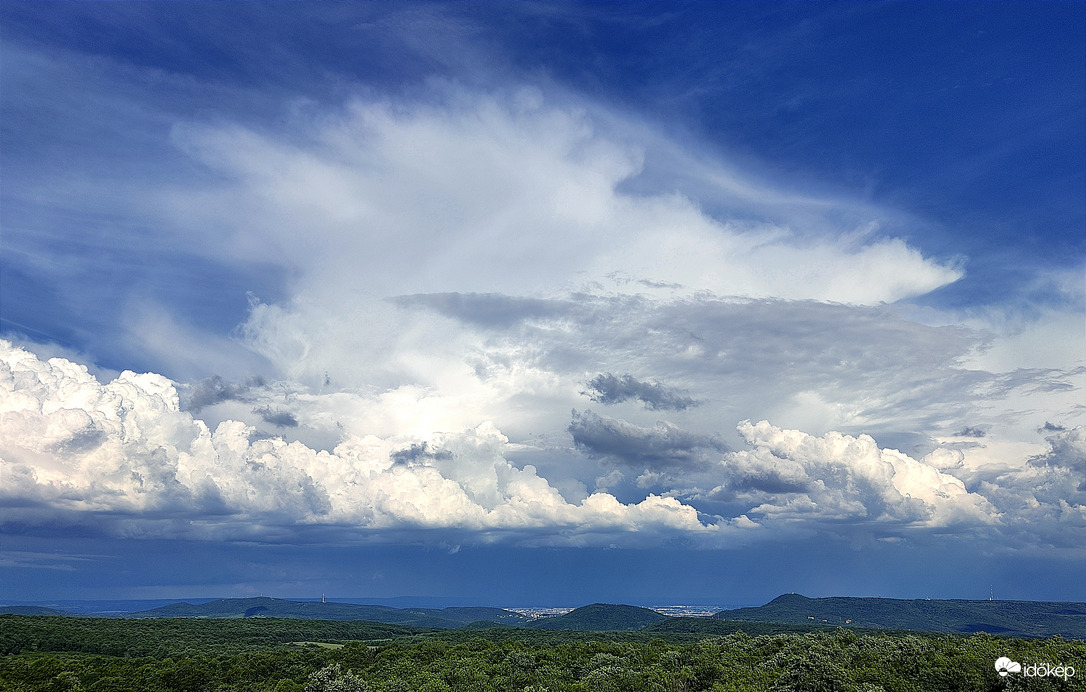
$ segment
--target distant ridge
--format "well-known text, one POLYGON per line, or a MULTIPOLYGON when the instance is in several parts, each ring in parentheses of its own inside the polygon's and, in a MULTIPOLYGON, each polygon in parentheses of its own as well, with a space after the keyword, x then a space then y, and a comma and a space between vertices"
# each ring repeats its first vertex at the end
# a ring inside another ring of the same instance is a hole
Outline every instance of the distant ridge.
MULTIPOLYGON (((544 630, 725 634, 742 630, 749 634, 809 631, 827 627, 838 627, 961 634, 981 632, 1012 637, 1049 637, 1057 634, 1067 639, 1086 640, 1086 603, 1072 602, 943 600, 844 597, 810 598, 796 594, 784 594, 761 606, 720 611, 712 617, 670 617, 644 607, 598 603, 577 608, 564 615, 534 619, 506 609, 487 607, 399 608, 383 605, 285 600, 265 597, 222 599, 196 604, 180 602, 132 613, 110 615, 115 618, 218 618, 222 619, 273 618, 309 620, 358 621, 422 628, 444 629, 505 627, 544 630)), ((0 615, 87 617, 87 613, 75 613, 45 606, 15 605, 0 607, 0 615)))
POLYGON ((945 600, 842 597, 810 598, 796 594, 784 594, 762 606, 722 611, 714 615, 713 619, 802 625, 806 624, 967 634, 983 631, 992 634, 1023 637, 1045 637, 1057 634, 1067 638, 1086 639, 1086 603, 1062 602, 976 600, 945 600))
POLYGON ((15 606, 4 606, 0 607, 0 615, 6 614, 15 615, 52 616, 68 616, 72 614, 68 612, 52 608, 37 606, 25 606, 17 605, 15 606))
POLYGON ((594 604, 577 608, 565 615, 544 618, 530 622, 527 626, 534 629, 553 630, 605 631, 634 631, 667 619, 668 617, 650 609, 636 606, 603 604, 594 604))
POLYGON ((467 624, 481 621, 509 625, 522 625, 528 619, 517 613, 499 608, 479 607, 453 607, 441 609, 419 608, 395 608, 387 606, 286 600, 264 597, 255 598, 221 599, 201 604, 177 603, 129 614, 124 617, 145 618, 179 617, 184 618, 247 618, 258 617, 333 620, 363 620, 380 623, 447 629, 458 628, 467 624))

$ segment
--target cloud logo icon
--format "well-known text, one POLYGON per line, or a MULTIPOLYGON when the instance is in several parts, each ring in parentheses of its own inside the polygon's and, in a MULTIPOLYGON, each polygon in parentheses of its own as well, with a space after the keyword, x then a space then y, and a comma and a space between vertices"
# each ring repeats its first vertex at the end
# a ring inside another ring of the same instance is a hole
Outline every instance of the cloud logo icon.
POLYGON ((995 661, 995 669, 1001 677, 1005 677, 1010 673, 1014 673, 1021 672, 1021 664, 1012 660, 1007 657, 1001 657, 995 661))

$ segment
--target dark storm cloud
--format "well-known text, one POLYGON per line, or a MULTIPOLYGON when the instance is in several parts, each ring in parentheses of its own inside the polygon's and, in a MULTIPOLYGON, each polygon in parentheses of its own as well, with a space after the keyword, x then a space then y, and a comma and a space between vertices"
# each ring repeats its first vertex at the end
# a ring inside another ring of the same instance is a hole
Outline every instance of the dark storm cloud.
POLYGON ((1001 531, 1006 547, 1033 547, 1044 545, 1061 548, 1081 549, 1086 534, 1086 425, 1055 433, 1047 438, 1049 451, 1032 457, 1022 466, 991 465, 972 470, 963 477, 970 490, 986 497, 1005 518, 1001 531))
POLYGON ((638 399, 648 410, 683 410, 698 405, 697 401, 657 382, 642 382, 628 374, 619 377, 611 373, 604 373, 591 380, 587 384, 591 391, 586 393, 592 401, 607 405, 620 403, 632 399, 638 399))
POLYGON ((1062 430, 1047 438, 1050 449, 1047 453, 1033 457, 1029 461, 1029 465, 1037 467, 1049 467, 1068 470, 1076 474, 1081 478, 1086 479, 1086 426, 1081 426, 1071 430, 1062 430))
POLYGON ((650 288, 668 288, 679 289, 683 287, 680 283, 655 281, 644 279, 640 279, 636 282, 641 285, 650 288))
POLYGON ((275 409, 266 406, 254 409, 253 413, 260 415, 263 420, 268 423, 280 428, 288 427, 293 428, 298 426, 298 422, 295 416, 287 411, 275 409))
POLYGON ((78 431, 55 445, 55 450, 60 453, 65 454, 77 453, 88 449, 92 449, 100 445, 106 437, 106 433, 89 424, 86 428, 78 431))
POLYGON ((461 321, 488 328, 505 328, 527 319, 547 319, 560 317, 568 310, 568 303, 564 301, 516 297, 493 293, 451 293, 418 294, 399 296, 390 299, 394 304, 404 307, 422 307, 461 321))
POLYGON ((809 490, 810 483, 805 479, 800 480, 785 478, 779 473, 771 469, 764 469, 759 473, 752 473, 746 476, 739 476, 729 481, 726 490, 722 489, 718 491, 722 497, 729 499, 733 498, 735 493, 754 492, 775 495, 793 493, 803 493, 809 490))
MULTIPOLYGON (((702 295, 661 299, 638 295, 600 295, 576 292, 561 300, 525 299, 496 294, 434 294, 403 296, 400 304, 429 308, 474 325, 501 326, 501 334, 489 333, 488 348, 500 355, 510 351, 536 367, 569 374, 590 373, 582 393, 603 406, 636 399, 648 410, 683 410, 709 432, 707 414, 712 410, 721 421, 749 416, 779 419, 783 415, 836 415, 834 411, 855 410, 854 422, 837 424, 840 432, 865 433, 922 456, 930 441, 902 442, 904 435, 943 428, 946 420, 969 421, 947 432, 984 432, 985 436, 960 435, 959 444, 992 437, 993 431, 976 407, 976 394, 1004 397, 1012 392, 1067 391, 1077 371, 1026 368, 1003 374, 961 365, 964 354, 990 346, 992 335, 960 325, 929 326, 908 319, 903 309, 890 305, 862 307, 805 300, 739 299, 702 295)), ((642 427, 652 422, 631 413, 626 419, 642 427)))
MULTIPOLYGON (((1037 383, 1023 376, 1012 385, 991 372, 961 366, 962 355, 987 346, 989 336, 960 326, 930 326, 907 320, 895 306, 862 307, 806 301, 720 298, 706 295, 660 300, 639 296, 606 296, 574 294, 564 301, 540 301, 552 309, 551 328, 539 328, 546 312, 537 310, 538 322, 513 325, 490 342, 495 350, 513 350, 536 366, 563 373, 592 373, 586 392, 606 405, 636 392, 662 409, 689 396, 699 406, 685 409, 690 415, 703 416, 714 409, 719 420, 740 419, 744 416, 778 416, 782 404, 806 392, 817 392, 817 406, 861 408, 863 427, 843 431, 868 433, 879 437, 908 431, 937 429, 948 419, 976 421, 973 392, 1031 387, 1037 383), (623 376, 650 372, 665 389, 658 391, 623 376)), ((518 304, 516 298, 503 298, 503 304, 518 304)), ((1043 372, 1044 378, 1055 379, 1059 373, 1043 372)))
POLYGON ((424 442, 420 444, 414 444, 407 448, 390 453, 390 457, 393 463, 408 466, 422 465, 428 461, 439 460, 446 460, 452 458, 452 454, 446 450, 439 450, 435 449, 429 444, 424 442))
POLYGON ((681 429, 666 421, 658 421, 653 427, 641 427, 622 420, 601 416, 590 411, 579 412, 573 409, 571 423, 568 429, 576 445, 591 456, 608 458, 632 465, 652 465, 665 466, 701 463, 708 451, 724 452, 727 448, 718 438, 681 429))
POLYGON ((954 436, 959 437, 965 437, 980 438, 985 437, 986 433, 984 429, 977 427, 966 427, 955 433, 954 436))
POLYGON ((195 413, 208 406, 231 400, 240 401, 246 400, 252 387, 264 385, 263 380, 258 378, 253 379, 243 385, 225 381, 220 375, 215 375, 202 380, 192 387, 185 401, 185 409, 195 413))

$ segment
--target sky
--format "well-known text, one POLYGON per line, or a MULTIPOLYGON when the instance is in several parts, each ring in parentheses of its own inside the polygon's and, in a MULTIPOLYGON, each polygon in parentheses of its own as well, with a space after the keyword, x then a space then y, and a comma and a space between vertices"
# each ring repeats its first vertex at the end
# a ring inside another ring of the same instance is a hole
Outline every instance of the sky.
POLYGON ((597 603, 759 605, 780 594, 1086 600, 1086 8, 1083 3, 203 3, 4 3, 0 15, 0 599, 17 600, 270 596, 447 599, 495 606, 597 603))

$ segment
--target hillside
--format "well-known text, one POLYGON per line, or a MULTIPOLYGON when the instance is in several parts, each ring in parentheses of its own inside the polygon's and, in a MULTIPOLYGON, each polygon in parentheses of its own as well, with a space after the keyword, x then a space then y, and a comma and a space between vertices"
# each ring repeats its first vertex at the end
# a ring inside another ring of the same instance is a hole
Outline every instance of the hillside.
MULTIPOLYGON (((41 649, 60 652, 74 652, 112 656, 169 656, 202 649, 224 654, 242 650, 271 649, 295 642, 321 641, 330 642, 389 640, 438 631, 425 628, 362 621, 244 618, 220 619, 188 618, 177 619, 155 618, 137 619, 0 615, 0 656, 41 649)), ((4 676, 0 672, 0 691, 13 689, 3 686, 4 676)))
POLYGON ((804 633, 820 630, 819 626, 811 624, 795 624, 742 620, 726 620, 707 617, 668 617, 667 619, 642 628, 640 632, 661 635, 672 635, 685 634, 706 636, 711 635, 721 636, 741 632, 752 636, 788 633, 804 633))
MULTIPOLYGON (((503 692, 546 689, 555 692, 666 690, 750 692, 772 690, 885 690, 889 692, 969 692, 1017 689, 1069 690, 1082 688, 1067 670, 1086 671, 1086 644, 1062 639, 1006 639, 983 636, 904 636, 899 632, 856 632, 830 627, 816 633, 774 633, 767 636, 630 632, 553 631, 500 627, 484 630, 425 630, 378 623, 265 618, 189 619, 133 619, 2 615, 0 619, 0 690, 7 692, 53 692, 57 690, 94 690, 116 692, 299 692, 306 690, 440 691, 503 692), (1009 652, 1022 662, 1057 661, 1065 675, 1063 680, 1001 679, 992 663, 1009 652)), ((587 609, 589 615, 642 614, 604 606, 587 609)), ((703 619, 706 624, 728 625, 728 621, 703 619)), ((770 627, 763 623, 744 623, 753 627, 770 627)))
POLYGON ((479 621, 521 626, 527 619, 519 614, 498 608, 474 607, 456 607, 441 609, 416 608, 400 609, 387 606, 338 603, 304 602, 260 597, 239 599, 222 599, 198 605, 178 603, 131 614, 127 617, 148 618, 249 618, 256 617, 352 621, 361 620, 380 623, 432 628, 455 628, 479 621))
POLYGON ((1086 604, 1066 602, 938 600, 840 597, 810 598, 795 593, 777 597, 764 606, 722 611, 712 617, 719 620, 768 622, 801 625, 807 624, 952 633, 973 633, 982 631, 992 634, 1023 637, 1041 637, 1056 634, 1069 638, 1086 639, 1086 604))
POLYGON ((0 615, 16 615, 39 616, 66 616, 71 614, 69 612, 52 608, 37 606, 4 606, 0 607, 0 615))
POLYGON ((574 610, 564 615, 540 619, 529 623, 525 626, 536 629, 553 630, 609 631, 629 631, 638 630, 669 618, 647 608, 626 605, 592 604, 574 610))
MULTIPOLYGON (((502 627, 555 631, 646 632, 685 634, 725 634, 741 630, 751 633, 799 632, 828 627, 844 626, 854 629, 904 630, 943 633, 966 634, 978 632, 1017 637, 1045 637, 1057 634, 1070 639, 1086 640, 1086 603, 1060 602, 937 600, 839 597, 809 598, 795 593, 779 596, 763 606, 721 611, 711 618, 668 617, 647 608, 625 605, 593 604, 576 609, 564 615, 533 620, 512 611, 487 607, 398 608, 382 605, 297 601, 269 598, 220 599, 196 604, 182 602, 113 617, 129 618, 282 619, 367 622, 420 628, 450 630, 467 627, 475 630, 502 627)), ((72 616, 77 614, 40 606, 0 606, 0 614, 51 616, 72 616)))

